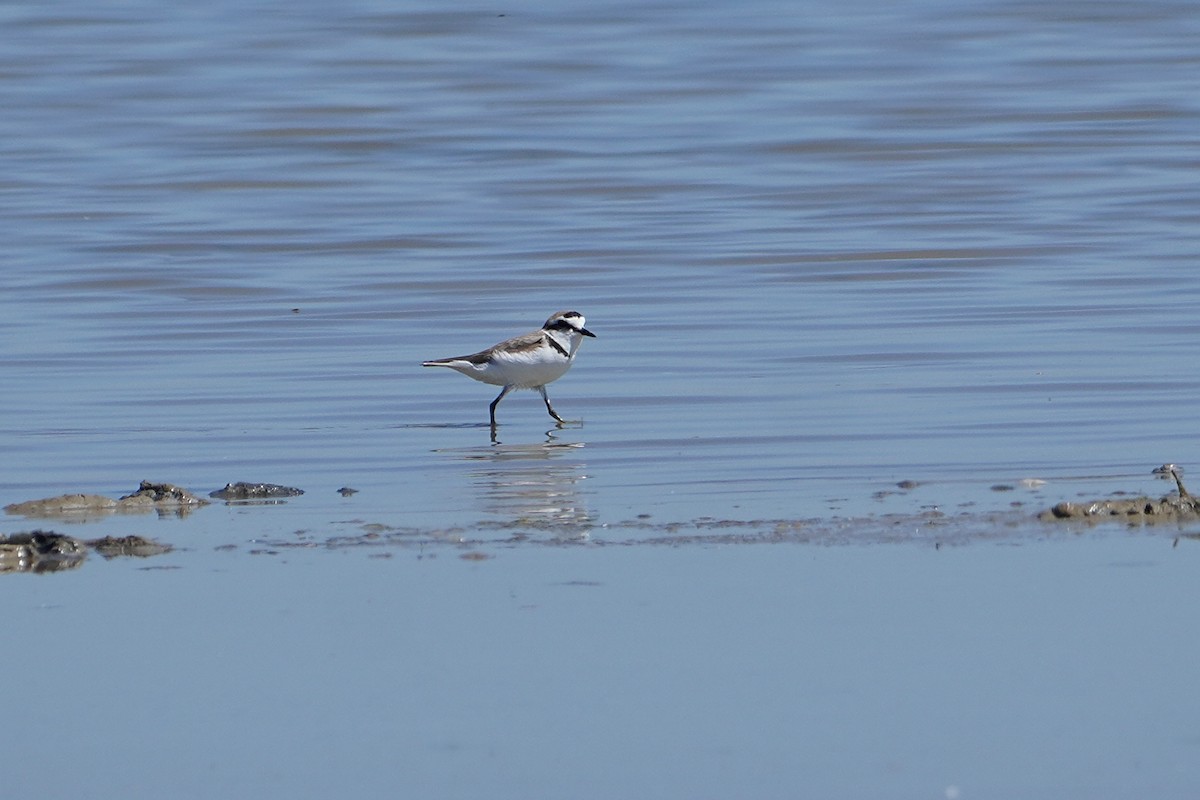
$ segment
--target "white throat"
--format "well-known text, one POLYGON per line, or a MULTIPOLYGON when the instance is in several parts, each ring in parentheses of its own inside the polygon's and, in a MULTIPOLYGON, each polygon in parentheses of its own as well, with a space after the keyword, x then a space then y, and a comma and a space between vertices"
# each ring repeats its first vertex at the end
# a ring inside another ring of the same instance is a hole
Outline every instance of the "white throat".
POLYGON ((573 358, 579 347, 583 338, 582 334, 575 332, 568 333, 556 330, 546 330, 545 333, 564 348, 567 351, 569 360, 573 358))

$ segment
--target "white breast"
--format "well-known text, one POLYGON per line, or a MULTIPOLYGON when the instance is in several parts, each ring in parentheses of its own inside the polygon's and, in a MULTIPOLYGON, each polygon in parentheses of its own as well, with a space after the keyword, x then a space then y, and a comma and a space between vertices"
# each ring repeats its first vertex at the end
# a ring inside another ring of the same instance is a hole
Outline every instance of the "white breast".
POLYGON ((486 369, 486 382, 500 385, 511 385, 517 388, 530 388, 545 385, 559 378, 568 371, 573 362, 552 348, 544 347, 538 349, 521 351, 513 353, 503 352, 494 353, 492 358, 486 369))

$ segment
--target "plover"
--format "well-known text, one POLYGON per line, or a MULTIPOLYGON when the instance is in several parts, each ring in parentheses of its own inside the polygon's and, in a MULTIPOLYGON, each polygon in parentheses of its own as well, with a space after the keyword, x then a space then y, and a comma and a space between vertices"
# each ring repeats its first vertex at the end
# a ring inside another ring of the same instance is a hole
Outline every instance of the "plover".
POLYGON ((568 371, 584 336, 595 337, 585 326, 585 317, 575 311, 561 311, 552 315, 540 329, 508 339, 478 353, 422 362, 425 367, 448 367, 478 381, 504 387, 489 407, 491 427, 497 426, 495 413, 498 403, 513 389, 534 389, 539 392, 551 417, 561 424, 565 422, 551 406, 545 387, 568 371))

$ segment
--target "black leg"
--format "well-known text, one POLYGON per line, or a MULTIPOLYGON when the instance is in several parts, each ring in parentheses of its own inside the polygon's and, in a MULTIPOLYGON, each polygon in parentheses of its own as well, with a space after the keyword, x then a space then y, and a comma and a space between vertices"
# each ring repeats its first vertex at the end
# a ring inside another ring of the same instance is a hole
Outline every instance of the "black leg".
POLYGON ((537 387, 540 394, 545 403, 547 409, 551 417, 561 424, 565 422, 555 411, 551 405, 544 386, 537 387))
POLYGON ((504 387, 489 407, 490 417, 490 422, 493 429, 497 426, 495 415, 496 408, 499 403, 513 388, 513 386, 509 385, 504 387))

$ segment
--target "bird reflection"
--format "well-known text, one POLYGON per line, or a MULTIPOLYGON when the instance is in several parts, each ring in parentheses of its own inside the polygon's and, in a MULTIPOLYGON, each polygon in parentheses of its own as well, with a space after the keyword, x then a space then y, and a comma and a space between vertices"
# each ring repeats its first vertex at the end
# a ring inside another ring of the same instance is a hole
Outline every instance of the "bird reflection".
POLYGON ((465 460, 475 465, 468 475, 475 485, 484 511, 497 517, 502 528, 543 531, 562 537, 585 537, 593 524, 593 518, 584 505, 578 483, 586 478, 586 464, 570 455, 577 454, 585 445, 581 442, 564 442, 557 439, 554 431, 549 431, 545 442, 520 444, 500 444, 457 452, 465 460))

